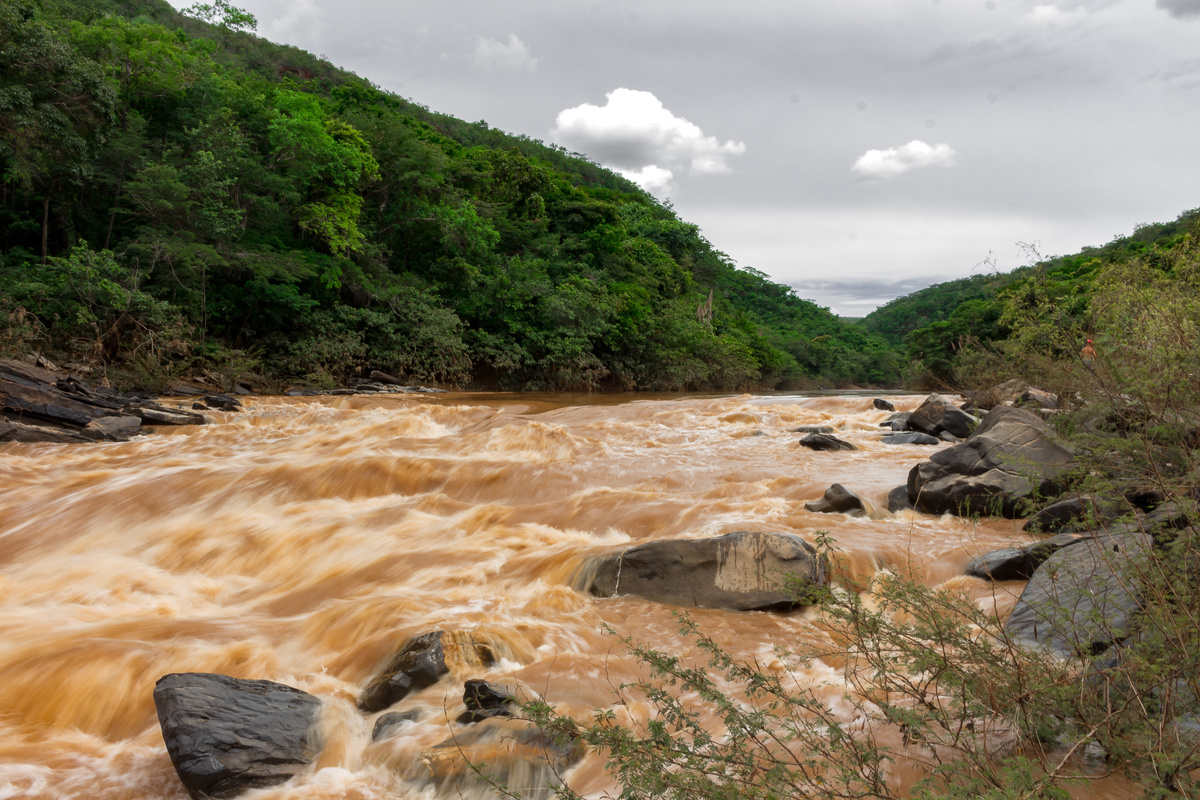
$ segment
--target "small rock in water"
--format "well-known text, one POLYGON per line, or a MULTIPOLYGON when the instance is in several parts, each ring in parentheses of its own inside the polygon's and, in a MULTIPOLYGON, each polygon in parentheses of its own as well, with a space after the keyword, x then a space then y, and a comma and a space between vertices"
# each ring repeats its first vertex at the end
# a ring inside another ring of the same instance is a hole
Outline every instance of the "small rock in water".
POLYGON ((810 433, 802 438, 798 444, 808 448, 820 451, 852 451, 858 449, 855 445, 826 434, 810 433))
POLYGON ((832 434, 835 430, 832 426, 822 425, 801 425, 793 429, 789 432, 798 433, 832 434))
POLYGON ((867 512, 866 504, 858 496, 840 484, 833 484, 824 494, 820 500, 804 504, 807 511, 819 513, 841 513, 853 516, 864 516, 867 512))
POLYGON ((876 397, 873 401, 873 406, 875 409, 894 412, 896 407, 890 402, 876 397))
POLYGON ((451 670, 447 663, 471 666, 488 666, 496 660, 490 641, 466 631, 434 631, 408 640, 364 690, 358 701, 358 708, 369 713, 379 711, 393 704, 412 692, 432 685, 451 670))
POLYGON ((383 714, 377 719, 372 732, 372 741, 377 741, 381 739, 390 737, 400 726, 407 722, 417 722, 422 715, 418 709, 411 709, 403 712, 390 712, 383 714))

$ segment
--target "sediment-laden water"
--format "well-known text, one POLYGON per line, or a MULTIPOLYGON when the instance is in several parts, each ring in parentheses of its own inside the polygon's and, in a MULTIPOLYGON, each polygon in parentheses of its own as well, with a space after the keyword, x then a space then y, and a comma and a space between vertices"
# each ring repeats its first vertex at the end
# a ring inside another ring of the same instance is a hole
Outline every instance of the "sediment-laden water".
MULTIPOLYGON (((282 786, 254 791, 255 798, 351 798, 430 797, 434 790, 407 767, 445 737, 461 707, 463 678, 514 676, 572 714, 614 706, 613 686, 637 676, 637 666, 603 626, 667 650, 687 648, 670 607, 628 597, 596 599, 571 588, 571 576, 592 556, 650 539, 710 536, 739 530, 788 531, 812 541, 819 529, 836 539, 851 572, 861 577, 886 568, 938 585, 949 584, 1006 614, 1022 583, 992 585, 961 575, 971 556, 1023 538, 1018 522, 886 513, 886 496, 933 447, 883 445, 871 396, 646 398, 641 396, 446 395, 252 399, 243 413, 214 414, 215 424, 149 436, 125 444, 0 446, 0 797, 186 798, 165 751, 151 694, 156 680, 168 672, 210 672, 282 682, 321 697, 327 746, 312 770, 282 786), (437 629, 477 630, 499 644, 500 663, 484 673, 452 676, 402 701, 423 714, 399 736, 371 745, 372 717, 359 715, 353 701, 377 668, 409 637, 437 629), (840 482, 875 506, 870 519, 809 512, 803 507, 840 482), (794 427, 828 424, 860 450, 830 454, 799 447, 794 427)), ((775 648, 817 635, 808 613, 744 613, 699 609, 691 612, 705 631, 738 655, 771 663, 775 648)), ((600 760, 591 757, 571 773, 572 783, 589 792, 606 787, 600 760)), ((811 679, 836 683, 834 667, 814 663, 811 679)), ((919 396, 889 397, 901 411, 917 407, 919 396)))

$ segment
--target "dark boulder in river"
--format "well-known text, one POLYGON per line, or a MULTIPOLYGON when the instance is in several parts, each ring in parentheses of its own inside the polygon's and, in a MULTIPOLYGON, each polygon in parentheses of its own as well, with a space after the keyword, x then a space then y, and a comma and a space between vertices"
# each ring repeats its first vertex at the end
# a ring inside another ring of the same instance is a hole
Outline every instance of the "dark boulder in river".
POLYGON ((857 450, 856 446, 850 443, 827 434, 815 433, 810 433, 800 439, 800 444, 813 450, 824 451, 857 450))
POLYGON ((160 678, 153 693, 162 733, 170 759, 192 799, 231 797, 249 789, 280 784, 305 769, 319 750, 314 727, 321 702, 315 697, 292 687, 264 680, 247 680, 209 673, 173 673, 160 678))
POLYGON ((1071 462, 1073 453, 1054 440, 1042 418, 1031 411, 1007 406, 998 406, 989 412, 978 428, 966 441, 935 453, 930 459, 914 466, 909 474, 907 484, 909 498, 917 510, 926 513, 982 514, 1015 518, 1027 515, 1033 498, 1053 494, 1058 487, 1057 480, 1071 462))
POLYGON ((804 504, 807 511, 819 513, 840 513, 852 516, 862 516, 868 513, 866 505, 860 497, 840 484, 834 484, 826 490, 822 498, 816 501, 804 504))
POLYGON ((600 597, 632 595, 667 604, 748 611, 755 610, 786 610, 805 604, 796 592, 824 586, 828 564, 812 545, 795 535, 781 533, 740 531, 713 538, 651 541, 628 550, 603 557, 578 573, 577 587, 600 597))
POLYGON ((949 398, 934 394, 929 396, 907 419, 907 427, 937 437, 943 432, 947 432, 960 439, 968 437, 979 423, 977 418, 955 406, 949 398))
POLYGON ((496 657, 490 642, 467 631, 435 631, 407 640, 364 690, 358 701, 358 707, 365 712, 372 713, 387 708, 410 693, 433 685, 454 666, 463 667, 486 667, 494 663, 496 657))

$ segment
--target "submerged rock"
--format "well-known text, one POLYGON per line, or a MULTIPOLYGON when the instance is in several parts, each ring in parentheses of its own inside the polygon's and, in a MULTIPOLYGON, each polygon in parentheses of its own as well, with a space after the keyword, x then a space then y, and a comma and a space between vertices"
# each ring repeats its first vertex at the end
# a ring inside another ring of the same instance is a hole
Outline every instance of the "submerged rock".
POLYGON ((172 673, 159 679, 154 690, 154 699, 166 749, 183 785, 194 800, 232 797, 248 789, 280 784, 303 770, 320 750, 313 731, 321 702, 315 697, 292 687, 264 680, 246 680, 209 673, 172 673))
POLYGON ((903 445, 907 444, 926 445, 937 445, 942 443, 938 437, 931 436, 927 434, 918 432, 907 432, 901 433, 886 434, 881 439, 882 443, 892 445, 903 445))
POLYGON ((796 596, 796 591, 823 586, 826 580, 827 564, 812 545, 792 534, 742 531, 705 539, 651 541, 620 553, 609 555, 592 564, 594 575, 583 579, 577 587, 599 597, 634 595, 658 602, 676 605, 741 610, 786 610, 803 604, 796 596))
POLYGON ((408 640, 363 691, 358 701, 358 707, 365 712, 372 713, 388 707, 412 692, 433 685, 454 666, 489 666, 496 660, 491 642, 468 631, 434 631, 408 640))

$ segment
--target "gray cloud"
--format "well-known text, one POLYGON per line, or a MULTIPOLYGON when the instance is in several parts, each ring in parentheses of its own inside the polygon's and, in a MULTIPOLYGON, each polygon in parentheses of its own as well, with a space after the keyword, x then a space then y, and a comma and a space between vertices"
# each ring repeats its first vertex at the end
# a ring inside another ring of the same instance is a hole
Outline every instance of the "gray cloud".
POLYGON ((1157 7, 1166 11, 1173 17, 1195 17, 1200 16, 1200 0, 1157 0, 1157 7))

